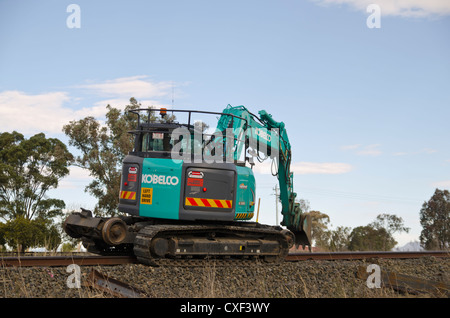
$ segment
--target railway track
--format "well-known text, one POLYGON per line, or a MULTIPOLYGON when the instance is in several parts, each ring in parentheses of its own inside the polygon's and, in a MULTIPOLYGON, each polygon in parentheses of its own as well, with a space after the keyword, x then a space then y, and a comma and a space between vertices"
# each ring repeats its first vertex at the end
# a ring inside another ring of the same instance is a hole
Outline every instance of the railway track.
MULTIPOLYGON (((25 267, 37 267, 42 266, 46 267, 57 266, 66 266, 72 264, 83 265, 87 266, 91 265, 111 265, 134 264, 138 263, 137 259, 133 256, 103 256, 91 255, 85 256, 70 255, 66 256, 0 256, 0 267, 6 266, 25 267)), ((417 258, 430 256, 442 258, 448 258, 450 253, 446 251, 426 251, 422 252, 337 252, 293 253, 289 253, 285 260, 291 262, 310 260, 356 260, 378 258, 405 259, 417 258)))
POLYGON ((116 265, 137 263, 136 258, 131 256, 94 256, 88 255, 90 256, 28 256, 18 257, 16 256, 0 257, 0 266, 34 267, 44 266, 48 267, 53 266, 66 266, 71 264, 84 265, 86 266, 91 265, 116 265))
POLYGON ((368 251, 366 252, 326 252, 304 253, 289 253, 285 260, 290 261, 313 260, 356 260, 374 258, 406 259, 423 257, 430 256, 444 258, 450 257, 450 252, 446 251, 427 251, 405 252, 394 252, 390 251, 386 252, 374 251, 368 251))

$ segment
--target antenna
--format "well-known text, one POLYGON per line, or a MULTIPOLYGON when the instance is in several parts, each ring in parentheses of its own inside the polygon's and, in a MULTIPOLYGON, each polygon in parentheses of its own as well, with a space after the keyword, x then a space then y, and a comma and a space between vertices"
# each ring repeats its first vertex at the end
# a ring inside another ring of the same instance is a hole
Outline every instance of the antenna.
POLYGON ((172 109, 174 109, 174 84, 172 80, 172 109))

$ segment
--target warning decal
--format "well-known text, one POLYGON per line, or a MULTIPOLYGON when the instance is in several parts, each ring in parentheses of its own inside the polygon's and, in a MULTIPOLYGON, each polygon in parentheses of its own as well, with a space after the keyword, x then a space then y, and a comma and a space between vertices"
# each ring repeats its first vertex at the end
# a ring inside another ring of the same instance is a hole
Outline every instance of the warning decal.
POLYGON ((203 179, 189 178, 187 180, 187 186, 194 186, 203 187, 203 179))
POLYGON ((120 199, 136 200, 134 199, 136 199, 136 192, 126 191, 121 191, 120 195, 120 199))
POLYGON ((185 204, 187 206, 198 206, 203 207, 224 208, 231 208, 232 206, 232 200, 226 200, 208 199, 198 198, 186 197, 185 204))
POLYGON ((152 203, 152 198, 153 188, 141 188, 141 198, 140 203, 142 204, 146 204, 151 205, 152 203))

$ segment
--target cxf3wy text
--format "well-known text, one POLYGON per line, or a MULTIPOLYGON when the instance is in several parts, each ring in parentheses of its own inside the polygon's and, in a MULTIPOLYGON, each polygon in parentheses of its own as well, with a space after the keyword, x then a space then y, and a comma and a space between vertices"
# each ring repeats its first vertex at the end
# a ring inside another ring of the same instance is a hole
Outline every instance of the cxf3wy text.
POLYGON ((222 307, 224 308, 218 307, 215 308, 215 305, 193 304, 192 305, 189 301, 186 305, 181 305, 180 312, 185 313, 206 313, 210 316, 214 310, 222 311, 222 310, 228 313, 248 313, 267 312, 270 305, 270 303, 255 303, 245 302, 231 303, 227 303, 222 307))

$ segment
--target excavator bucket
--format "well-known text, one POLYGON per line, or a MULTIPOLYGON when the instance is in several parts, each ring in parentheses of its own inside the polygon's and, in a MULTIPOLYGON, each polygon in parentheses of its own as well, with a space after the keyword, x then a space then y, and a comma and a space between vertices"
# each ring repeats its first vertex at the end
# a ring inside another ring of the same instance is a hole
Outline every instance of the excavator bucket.
POLYGON ((311 215, 308 213, 302 213, 300 216, 300 223, 299 225, 296 229, 292 228, 288 229, 291 230, 295 236, 295 245, 297 248, 301 245, 304 250, 306 245, 311 253, 311 215))

